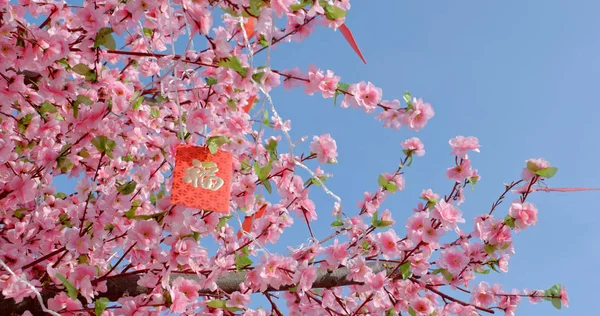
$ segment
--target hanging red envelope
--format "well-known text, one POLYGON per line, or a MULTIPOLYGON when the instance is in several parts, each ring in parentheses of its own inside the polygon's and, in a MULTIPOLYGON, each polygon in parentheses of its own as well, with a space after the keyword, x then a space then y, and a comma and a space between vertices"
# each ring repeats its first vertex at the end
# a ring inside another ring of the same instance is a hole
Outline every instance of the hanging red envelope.
POLYGON ((171 204, 182 205, 193 208, 229 214, 229 208, 232 173, 232 155, 230 152, 218 151, 214 154, 211 154, 208 148, 204 147, 189 145, 178 145, 176 151, 176 162, 173 174, 173 184, 171 194, 171 204))

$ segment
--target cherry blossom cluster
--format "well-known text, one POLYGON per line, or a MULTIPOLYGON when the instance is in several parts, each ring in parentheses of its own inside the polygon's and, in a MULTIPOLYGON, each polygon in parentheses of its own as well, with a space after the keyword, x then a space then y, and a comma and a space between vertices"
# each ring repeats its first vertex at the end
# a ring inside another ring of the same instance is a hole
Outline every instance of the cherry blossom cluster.
POLYGON ((452 185, 445 196, 426 188, 406 222, 393 219, 400 211, 393 207, 381 210, 387 196, 405 189, 404 175, 415 159, 425 154, 424 144, 415 136, 399 144, 404 155, 396 169, 379 175, 375 192, 366 192, 355 208, 334 203, 330 235, 312 231, 311 222, 327 219, 329 214, 312 200, 311 189, 325 188, 327 164, 339 162, 336 142, 329 134, 315 135, 305 147, 288 144, 289 152, 278 149, 284 135, 288 139, 291 123, 258 104, 272 99, 268 93, 282 85, 284 89, 301 88, 308 95, 320 94, 327 99, 341 99, 341 108, 359 108, 383 122, 384 128, 421 130, 435 114, 431 105, 407 92, 398 99, 384 100, 382 90, 370 82, 345 83, 332 71, 310 66, 308 70, 272 70, 268 64, 257 66, 253 57, 292 40, 300 42, 321 26, 335 30, 343 25, 350 6, 349 0, 100 0, 79 2, 22 0, 14 3, 0 0, 0 257, 0 313, 32 315, 42 311, 63 315, 162 315, 166 312, 215 315, 399 315, 476 315, 498 309, 511 316, 524 297, 534 303, 546 299, 558 308, 569 305, 565 288, 558 284, 546 290, 504 291, 501 285, 474 281, 479 273, 506 272, 513 249, 513 234, 536 224, 539 210, 527 199, 539 182, 552 177, 557 170, 543 159, 529 159, 519 179, 507 185, 488 213, 477 217, 469 231, 459 207, 466 199, 464 188, 481 180, 468 155, 479 150, 478 138, 458 136, 449 141, 455 165, 445 172, 452 185), (229 152, 233 155, 230 215, 170 204, 170 194, 177 145, 192 144, 229 152), (268 246, 285 244, 280 235, 294 225, 308 227, 311 242, 284 253, 271 253, 268 246), (305 161, 320 165, 307 177, 303 171, 305 161), (500 216, 502 202, 510 193, 516 196, 500 216), (76 183, 72 189, 56 185, 66 178, 76 183), (254 301, 261 295, 271 306, 260 307, 254 301), (452 243, 441 242, 449 235, 457 235, 452 243))

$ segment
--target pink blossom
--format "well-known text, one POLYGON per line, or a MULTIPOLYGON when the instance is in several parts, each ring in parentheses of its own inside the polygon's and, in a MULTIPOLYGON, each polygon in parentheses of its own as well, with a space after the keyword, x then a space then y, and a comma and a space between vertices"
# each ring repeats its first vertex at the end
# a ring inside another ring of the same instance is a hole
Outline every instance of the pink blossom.
POLYGON ((11 195, 13 196, 22 203, 25 203, 31 201, 35 198, 37 192, 36 187, 37 186, 36 181, 28 177, 24 179, 19 176, 14 176, 8 184, 8 188, 12 191, 11 195))
POLYGON ((445 269, 451 273, 456 277, 463 269, 469 262, 469 257, 465 255, 464 251, 458 247, 454 246, 455 247, 448 248, 442 251, 438 264, 441 267, 445 269))
MULTIPOLYGON (((82 306, 81 302, 77 300, 73 300, 69 298, 66 292, 59 292, 58 294, 48 300, 47 307, 52 310, 56 311, 67 310, 81 310, 82 306)), ((76 313, 66 313, 63 315, 76 315, 76 313)))
MULTIPOLYGON (((324 98, 330 98, 334 96, 335 95, 340 78, 339 76, 335 76, 333 72, 329 70, 327 70, 326 74, 318 84, 318 87, 321 91, 324 98)), ((317 6, 317 2, 315 2, 315 7, 317 6)))
POLYGON ((569 305, 569 299, 568 295, 566 291, 566 287, 565 286, 561 286, 560 294, 561 300, 562 305, 566 307, 570 306, 569 305))
POLYGON ((182 313, 186 311, 188 306, 195 301, 196 301, 199 296, 198 292, 202 287, 196 282, 192 280, 181 278, 183 277, 178 277, 173 281, 173 285, 170 292, 173 302, 171 308, 172 312, 177 313, 182 313))
POLYGON ((364 282, 365 278, 367 274, 372 272, 371 268, 369 268, 366 264, 364 257, 359 256, 355 258, 350 260, 349 259, 347 266, 350 271, 348 275, 348 279, 358 282, 364 282))
POLYGON ((463 181, 471 176, 473 172, 470 165, 470 161, 466 159, 462 159, 464 160, 461 160, 460 164, 454 167, 450 168, 447 169, 447 171, 446 176, 450 179, 452 179, 459 183, 463 181))
MULTIPOLYGON (((24 298, 30 297, 34 297, 34 291, 26 284, 14 276, 10 276, 6 282, 7 286, 2 290, 2 295, 7 298, 11 298, 15 300, 16 304, 22 302, 24 298)), ((31 280, 33 283, 37 283, 39 286, 39 281, 35 280, 31 280)))
POLYGON ((320 136, 314 136, 313 141, 310 145, 310 150, 317 155, 318 162, 322 164, 325 163, 331 163, 336 162, 336 157, 338 156, 336 143, 334 139, 328 134, 324 134, 320 136))
POLYGON ((491 288, 489 284, 485 282, 481 282, 471 290, 471 303, 478 306, 487 307, 493 303, 494 298, 494 294, 491 290, 491 288))
POLYGON ((421 241, 422 236, 426 221, 430 221, 428 217, 428 213, 424 212, 419 212, 414 214, 409 217, 406 223, 406 227, 408 236, 413 242, 417 243, 421 241))
POLYGON ((428 299, 424 297, 417 297, 410 302, 410 305, 413 309, 417 315, 427 316, 431 314, 432 313, 434 308, 431 301, 428 299))
POLYGON ((302 70, 297 67, 291 70, 282 71, 282 72, 285 76, 285 80, 284 78, 283 85, 284 89, 288 90, 297 87, 301 87, 306 85, 306 82, 302 80, 297 80, 300 79, 307 79, 302 71, 302 70))
POLYGON ((441 221, 446 230, 452 228, 456 228, 457 223, 463 223, 466 221, 462 217, 462 213, 459 209, 448 203, 444 200, 440 200, 435 206, 431 213, 433 217, 441 221))
POLYGON ((542 158, 531 158, 526 161, 527 165, 523 170, 521 176, 522 180, 528 181, 535 177, 536 176, 535 172, 539 170, 544 169, 550 167, 550 163, 544 159, 542 158))
POLYGON ((186 10, 185 12, 187 17, 192 23, 189 24, 192 26, 191 34, 192 36, 197 33, 204 35, 208 35, 211 28, 213 24, 213 18, 210 10, 207 10, 205 6, 195 4, 191 1, 191 5, 186 5, 186 10))
POLYGON ((417 156, 423 156, 425 153, 424 146, 420 139, 416 137, 413 137, 401 143, 401 147, 409 153, 406 154, 413 154, 417 156))
POLYGON ((412 104, 406 111, 404 115, 404 124, 407 125, 410 129, 418 131, 424 127, 429 120, 433 117, 435 113, 431 105, 427 103, 423 103, 421 98, 418 99, 414 98, 412 104))
POLYGON ((278 86, 281 84, 280 80, 280 76, 278 73, 268 70, 270 71, 265 72, 261 79, 261 83, 263 84, 263 89, 268 92, 273 88, 278 86))
POLYGON ((161 230, 156 221, 152 219, 148 220, 138 220, 135 225, 132 231, 130 236, 132 240, 137 242, 137 248, 144 250, 148 250, 156 245, 159 241, 160 234, 161 230))
POLYGON ((439 239, 443 233, 442 229, 439 229, 435 227, 431 220, 426 220, 422 229, 421 238, 423 242, 431 244, 436 243, 440 240, 439 239))
POLYGON ((95 277, 97 272, 96 268, 88 265, 78 265, 75 269, 74 273, 69 276, 69 279, 73 284, 79 291, 83 297, 85 297, 89 302, 94 296, 94 291, 91 282, 95 277))
POLYGON ((475 152, 480 152, 479 147, 480 147, 478 139, 476 137, 470 136, 466 137, 462 136, 458 136, 448 141, 452 149, 451 154, 463 159, 468 159, 467 151, 471 150, 475 152))
POLYGON ((380 245, 383 256, 387 259, 396 257, 400 255, 400 250, 398 246, 399 238, 396 234, 394 230, 388 230, 387 232, 379 233, 376 236, 379 245, 380 245))
POLYGON ((386 181, 391 182, 393 183, 398 191, 404 190, 405 186, 405 181, 404 177, 400 174, 394 175, 396 174, 384 173, 383 172, 383 177, 384 177, 386 181))
POLYGON ((512 203, 509 209, 509 215, 515 219, 515 227, 518 231, 524 229, 528 226, 534 226, 537 222, 537 217, 538 211, 536 207, 530 203, 526 202, 524 203, 512 203))
POLYGON ((341 263, 344 264, 347 259, 347 247, 348 243, 337 244, 340 242, 336 238, 333 245, 324 248, 322 253, 326 255, 325 259, 329 266, 335 268, 341 263))
POLYGON ((289 9, 290 5, 295 1, 293 0, 273 0, 271 3, 271 7, 273 11, 278 18, 280 18, 285 14, 286 14, 291 11, 289 9))
POLYGON ((243 294, 238 291, 236 291, 231 294, 231 296, 229 300, 227 300, 226 306, 229 307, 245 308, 248 304, 250 301, 250 295, 246 294, 243 294))
POLYGON ((381 88, 377 88, 370 82, 366 83, 361 81, 359 84, 355 85, 353 90, 348 92, 350 92, 353 94, 357 104, 363 107, 366 113, 370 113, 374 112, 378 104, 381 100, 382 92, 381 88))
POLYGON ((403 122, 403 110, 399 110, 400 103, 397 99, 392 101, 382 101, 381 104, 384 107, 389 107, 384 109, 384 111, 380 113, 376 116, 377 119, 384 122, 383 128, 391 128, 395 130, 399 130, 402 126, 403 122))
POLYGON ((308 265, 308 261, 303 261, 300 265, 296 271, 294 275, 293 281, 298 284, 298 289, 300 293, 303 293, 310 290, 313 284, 317 277, 317 268, 313 265, 308 265))
POLYGON ((382 272, 375 274, 371 273, 367 273, 365 277, 365 284, 370 291, 377 291, 382 289, 389 283, 389 279, 386 275, 386 271, 382 271, 382 272))

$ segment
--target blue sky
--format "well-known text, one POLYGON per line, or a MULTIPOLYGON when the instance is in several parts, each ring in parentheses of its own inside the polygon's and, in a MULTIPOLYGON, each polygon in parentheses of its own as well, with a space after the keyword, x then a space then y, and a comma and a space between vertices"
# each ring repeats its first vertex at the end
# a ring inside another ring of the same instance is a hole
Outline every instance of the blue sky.
MULTIPOLYGON (((366 191, 376 191, 378 174, 395 170, 402 154, 400 142, 416 135, 425 143, 427 155, 416 159, 405 175, 407 184, 405 191, 390 196, 381 209, 390 208, 398 224, 394 227, 400 234, 421 190, 429 188, 440 194, 447 194, 453 183, 445 177, 445 170, 453 164, 447 140, 458 135, 477 136, 482 144, 481 153, 472 155, 473 165, 483 177, 475 190, 466 190, 467 202, 461 206, 470 231, 472 217, 487 211, 503 189, 503 183, 518 179, 527 158, 544 157, 560 170, 547 184, 552 187, 600 187, 600 172, 597 167, 597 137, 600 133, 598 102, 595 92, 600 71, 599 1, 360 1, 354 0, 347 20, 369 64, 365 66, 345 42, 340 33, 320 26, 305 42, 283 44, 273 51, 272 68, 282 70, 298 66, 305 71, 312 62, 322 69, 331 69, 346 82, 370 81, 383 89, 385 99, 400 99, 405 90, 433 105, 437 114, 421 132, 385 129, 372 116, 355 109, 343 109, 318 96, 306 96, 300 90, 284 91, 281 87, 272 92, 276 107, 283 119, 292 119, 292 137, 297 138, 329 133, 336 139, 340 156, 338 165, 325 165, 324 170, 336 174, 326 185, 343 199, 345 213, 352 216, 358 212, 356 205, 366 191)), ((571 307, 558 312, 547 302, 536 305, 523 302, 517 315, 592 315, 593 287, 600 282, 600 276, 589 271, 600 260, 598 208, 595 203, 599 192, 575 193, 535 193, 530 199, 540 210, 538 225, 518 234, 515 239, 516 255, 511 259, 508 274, 487 275, 479 280, 504 283, 506 289, 546 289, 556 283, 564 283, 570 295, 571 307)), ((330 234, 332 199, 313 189, 319 221, 312 226, 318 239, 330 234)), ((298 219, 277 246, 269 247, 273 252, 286 253, 288 245, 297 246, 309 236, 305 225, 298 219)), ((513 194, 497 211, 504 217, 513 194)))
MULTIPOLYGON (((425 144, 427 155, 416 160, 406 174, 407 190, 391 196, 382 207, 390 209, 398 222, 403 222, 417 202, 421 189, 431 188, 438 193, 447 193, 453 182, 445 178, 445 170, 452 165, 448 140, 456 135, 477 136, 482 144, 481 153, 472 156, 474 166, 483 177, 474 191, 466 190, 467 202, 461 206, 470 230, 472 217, 487 211, 503 189, 503 183, 518 179, 527 158, 543 157, 559 168, 558 174, 546 183, 551 187, 600 187, 600 172, 597 167, 597 138, 600 133, 597 87, 600 70, 600 22, 597 18, 600 3, 592 1, 354 1, 347 20, 369 64, 364 66, 338 33, 321 27, 302 44, 291 43, 278 47, 272 58, 273 69, 299 67, 305 70, 311 62, 323 69, 331 69, 346 82, 370 81, 382 88, 386 99, 400 98, 405 89, 432 104, 437 114, 421 132, 384 130, 380 123, 361 111, 334 107, 331 101, 303 95, 301 91, 286 92, 281 89, 272 94, 281 117, 292 119, 292 136, 330 134, 336 139, 339 151, 339 164, 324 169, 336 175, 326 183, 343 199, 345 213, 357 214, 356 203, 362 198, 363 192, 376 190, 378 173, 394 171, 401 155, 400 141, 418 135, 425 144)), ((588 272, 600 259, 597 200, 599 192, 553 193, 539 192, 529 198, 540 209, 538 225, 515 236, 516 254, 511 258, 508 274, 487 275, 479 280, 503 283, 506 289, 547 289, 555 283, 564 283, 570 295, 571 307, 557 312, 547 301, 536 305, 523 302, 517 315, 593 315, 594 288, 600 281, 598 274, 588 272)), ((333 200, 313 189, 321 222, 313 228, 321 238, 329 234, 330 212, 333 200)), ((299 221, 285 237, 302 242, 309 234, 299 221)), ((505 215, 513 194, 498 208, 498 214, 505 215)), ((396 230, 403 233, 403 227, 398 224, 396 230)))

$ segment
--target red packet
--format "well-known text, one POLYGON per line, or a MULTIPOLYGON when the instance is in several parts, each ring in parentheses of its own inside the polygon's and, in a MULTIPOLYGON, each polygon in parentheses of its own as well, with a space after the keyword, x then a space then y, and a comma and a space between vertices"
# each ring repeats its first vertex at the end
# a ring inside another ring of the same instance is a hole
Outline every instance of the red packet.
POLYGON ((203 147, 191 145, 178 145, 176 151, 176 162, 173 174, 174 179, 171 194, 171 204, 182 205, 193 208, 229 214, 229 208, 232 174, 232 154, 229 152, 218 151, 214 154, 210 154, 208 147, 203 147))

